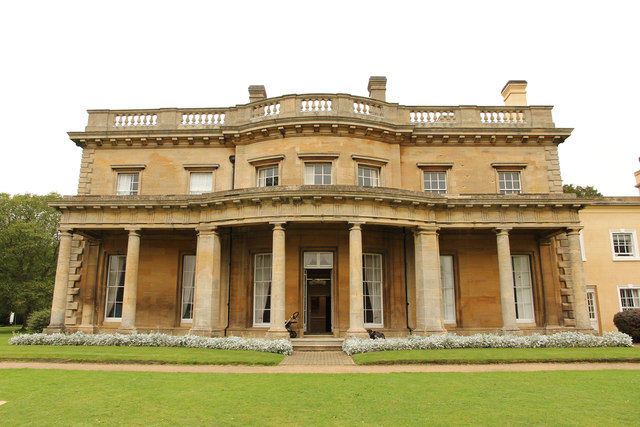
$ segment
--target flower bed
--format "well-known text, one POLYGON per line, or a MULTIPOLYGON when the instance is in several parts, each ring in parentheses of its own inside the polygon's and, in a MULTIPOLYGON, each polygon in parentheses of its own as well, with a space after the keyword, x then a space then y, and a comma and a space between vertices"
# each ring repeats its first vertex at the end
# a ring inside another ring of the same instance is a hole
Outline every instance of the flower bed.
POLYGON ((347 355, 378 351, 426 349, 490 348, 549 348, 592 347, 632 347, 632 340, 629 335, 618 332, 604 333, 602 337, 593 335, 574 332, 562 332, 556 334, 546 335, 535 334, 527 336, 482 334, 477 334, 469 336, 459 336, 455 334, 449 334, 426 336, 412 335, 406 338, 371 339, 351 338, 344 340, 342 348, 347 355))
POLYGON ((140 334, 87 334, 80 332, 70 334, 57 333, 53 334, 24 334, 16 335, 9 339, 9 345, 62 345, 85 346, 125 346, 148 347, 178 347, 201 348, 232 350, 245 350, 278 353, 286 355, 292 354, 293 350, 291 342, 285 339, 273 340, 259 338, 225 337, 204 337, 192 335, 174 336, 160 333, 140 334))

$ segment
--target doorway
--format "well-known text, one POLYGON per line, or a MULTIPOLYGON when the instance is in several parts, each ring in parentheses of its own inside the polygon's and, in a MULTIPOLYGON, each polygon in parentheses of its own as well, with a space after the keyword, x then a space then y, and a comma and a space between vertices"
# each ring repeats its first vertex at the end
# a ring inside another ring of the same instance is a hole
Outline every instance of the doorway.
POLYGON ((304 330, 306 334, 331 334, 333 330, 333 253, 329 252, 304 252, 304 330))

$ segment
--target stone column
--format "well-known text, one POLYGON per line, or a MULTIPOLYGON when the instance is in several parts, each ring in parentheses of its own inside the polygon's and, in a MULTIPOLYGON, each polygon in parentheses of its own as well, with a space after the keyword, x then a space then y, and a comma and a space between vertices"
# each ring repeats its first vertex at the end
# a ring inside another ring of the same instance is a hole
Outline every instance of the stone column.
POLYGON ((73 235, 69 230, 62 230, 60 233, 60 239, 59 252, 56 271, 53 298, 50 321, 49 325, 45 330, 46 333, 62 332, 64 329, 64 323, 66 307, 68 282, 69 282, 69 265, 73 235))
POLYGON ((194 298, 194 319, 190 334, 206 336, 220 335, 221 330, 219 323, 220 311, 220 278, 221 250, 220 237, 215 226, 198 228, 196 256, 196 262, 194 298))
POLYGON ((497 248, 500 290, 503 326, 502 331, 510 333, 517 333, 520 331, 517 325, 516 316, 513 271, 509 239, 509 228, 496 229, 497 239, 497 248))
POLYGON ((350 306, 350 321, 348 330, 346 332, 346 337, 354 337, 367 338, 368 334, 364 328, 363 293, 362 268, 362 232, 361 227, 362 223, 358 222, 350 223, 349 246, 349 254, 350 268, 349 272, 350 306))
POLYGON ((419 227, 414 231, 415 253, 416 312, 416 326, 415 333, 420 334, 437 334, 446 332, 443 324, 442 301, 442 295, 439 248, 438 227, 419 227))
POLYGON ((126 260, 124 289, 122 318, 120 327, 117 332, 126 333, 135 332, 136 304, 137 297, 138 279, 139 256, 140 246, 140 229, 136 228, 130 228, 129 233, 126 260))
POLYGON ((572 228, 567 230, 570 264, 572 273, 573 293, 574 299, 573 303, 574 309, 574 315, 576 322, 576 329, 592 330, 588 312, 586 290, 586 282, 584 272, 580 241, 579 232, 580 228, 572 228))
POLYGON ((272 260, 271 302, 271 325, 266 335, 270 338, 288 338, 289 334, 284 326, 285 320, 285 239, 284 222, 271 223, 273 227, 272 260))

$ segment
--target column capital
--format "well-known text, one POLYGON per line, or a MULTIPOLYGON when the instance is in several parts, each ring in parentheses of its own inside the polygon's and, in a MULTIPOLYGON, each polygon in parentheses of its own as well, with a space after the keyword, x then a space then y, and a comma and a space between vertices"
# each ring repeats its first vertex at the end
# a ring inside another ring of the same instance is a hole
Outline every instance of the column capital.
POLYGON ((348 222, 349 226, 349 229, 352 230, 361 230, 363 224, 364 226, 365 222, 366 221, 350 221, 348 222))
POLYGON ((125 227, 124 229, 129 232, 129 235, 135 235, 140 236, 141 230, 141 228, 132 226, 133 227, 125 227))
POLYGON ((63 227, 59 227, 58 230, 58 234, 59 232, 60 236, 72 236, 73 234, 73 229, 71 228, 63 227))
POLYGON ((567 226, 566 231, 568 235, 573 235, 581 233, 579 232, 584 228, 581 226, 571 226, 573 227, 568 227, 567 226))
POLYGON ((501 227, 499 228, 495 228, 495 230, 494 230, 497 235, 503 235, 507 234, 507 236, 512 229, 512 227, 501 227))
POLYGON ((218 233, 217 229, 219 228, 215 225, 214 225, 206 224, 208 225, 203 224, 198 226, 195 229, 198 235, 207 234, 216 234, 218 233))
POLYGON ((269 222, 270 225, 273 225, 273 230, 284 230, 284 228, 286 225, 286 221, 272 221, 274 222, 269 222))
POLYGON ((438 234, 438 233, 440 229, 441 228, 435 225, 421 225, 414 228, 413 231, 415 235, 423 234, 427 234, 429 235, 434 234, 438 234))

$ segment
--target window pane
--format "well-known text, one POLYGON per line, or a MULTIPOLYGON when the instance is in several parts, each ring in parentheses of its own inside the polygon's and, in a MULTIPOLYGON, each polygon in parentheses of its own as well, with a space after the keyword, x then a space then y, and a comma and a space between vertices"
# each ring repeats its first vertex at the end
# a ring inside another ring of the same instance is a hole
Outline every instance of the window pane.
POLYGON ((532 292, 532 284, 529 259, 529 255, 513 255, 512 259, 514 283, 514 291, 516 314, 517 320, 534 321, 533 299, 532 292))
POLYGON ((309 163, 305 165, 305 185, 331 185, 331 163, 309 163))
POLYGON ((139 177, 138 173, 118 173, 117 191, 117 195, 138 195, 138 183, 139 177))
POLYGON ((383 326, 383 306, 382 293, 383 289, 382 276, 382 255, 378 254, 363 254, 363 312, 365 325, 374 326, 383 326))
POLYGON ((622 257, 632 257, 634 254, 632 240, 632 233, 613 233, 613 242, 614 252, 615 256, 622 257))
POLYGON ((454 278, 453 265, 453 256, 448 255, 440 256, 441 286, 442 284, 442 302, 444 321, 449 322, 456 322, 455 303, 454 278))
POLYGON ((254 271, 254 325, 265 326, 270 325, 270 319, 271 301, 270 297, 271 289, 271 280, 272 258, 271 254, 255 254, 254 271))
POLYGON ((373 167, 369 166, 358 166, 358 185, 362 186, 379 187, 380 184, 379 181, 380 168, 373 167))
POLYGON ((622 310, 627 310, 640 308, 640 289, 636 289, 622 288, 620 291, 620 297, 622 310))
POLYGON ((190 175, 190 194, 199 194, 208 193, 212 191, 212 172, 192 172, 190 175))
POLYGON ((447 192, 446 181, 446 172, 434 172, 424 171, 424 188, 425 192, 427 192, 439 194, 443 194, 447 192))
POLYGON ((259 168, 257 172, 257 187, 275 186, 279 185, 278 184, 278 170, 279 172, 278 166, 271 166, 267 167, 259 168))
POLYGON ((126 264, 126 256, 122 255, 111 255, 109 258, 109 262, 107 282, 105 316, 108 319, 119 319, 122 315, 122 308, 124 292, 124 280, 126 264))
POLYGON ((182 303, 181 318, 184 320, 188 320, 193 319, 193 308, 194 290, 196 255, 185 255, 183 259, 182 295, 182 303))
POLYGON ((499 185, 500 193, 505 194, 521 194, 520 172, 499 172, 499 185))

